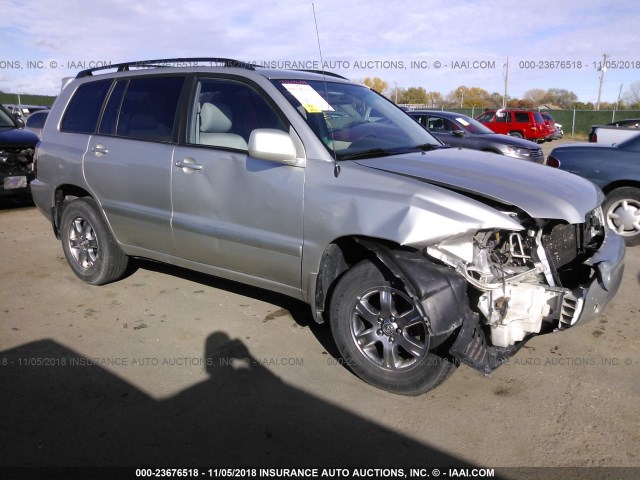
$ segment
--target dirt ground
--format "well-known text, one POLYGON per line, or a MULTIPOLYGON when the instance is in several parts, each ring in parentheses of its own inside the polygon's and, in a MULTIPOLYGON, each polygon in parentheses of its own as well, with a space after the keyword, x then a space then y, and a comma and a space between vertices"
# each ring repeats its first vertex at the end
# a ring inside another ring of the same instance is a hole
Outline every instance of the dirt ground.
MULTIPOLYGON (((124 280, 98 288, 81 283, 71 272, 45 218, 32 205, 4 203, 0 215, 1 274, 0 283, 0 466, 56 466, 275 467, 315 466, 403 468, 406 477, 409 467, 600 467, 580 472, 619 474, 601 467, 637 467, 624 475, 640 473, 640 247, 628 249, 623 285, 607 312, 594 322, 560 333, 534 338, 508 363, 486 378, 465 365, 435 391, 415 398, 388 394, 363 383, 341 364, 327 326, 314 324, 305 305, 275 294, 164 265, 140 261, 124 280)), ((537 471, 520 474, 508 469, 501 473, 508 478, 535 478, 537 471)))

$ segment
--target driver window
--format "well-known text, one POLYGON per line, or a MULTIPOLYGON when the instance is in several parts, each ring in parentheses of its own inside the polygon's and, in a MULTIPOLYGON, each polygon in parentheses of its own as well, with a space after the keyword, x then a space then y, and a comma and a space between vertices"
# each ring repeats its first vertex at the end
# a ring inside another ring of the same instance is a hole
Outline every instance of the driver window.
POLYGON ((214 79, 204 79, 198 82, 192 106, 192 117, 188 143, 247 151, 250 134, 254 129, 263 128, 277 129, 287 131, 285 124, 267 102, 251 87, 242 83, 230 80, 214 79))

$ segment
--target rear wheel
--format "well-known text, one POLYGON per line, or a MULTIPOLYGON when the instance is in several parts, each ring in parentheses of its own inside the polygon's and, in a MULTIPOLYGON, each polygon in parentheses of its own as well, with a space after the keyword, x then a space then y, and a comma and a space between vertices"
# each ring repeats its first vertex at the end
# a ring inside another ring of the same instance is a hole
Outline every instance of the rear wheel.
POLYGON ((524 138, 524 136, 521 132, 515 131, 513 131, 508 134, 511 136, 513 136, 517 138, 524 138))
POLYGON ((81 279, 87 283, 95 285, 105 284, 116 280, 122 277, 128 265, 128 258, 120 249, 112 235, 94 200, 90 198, 81 198, 72 201, 65 206, 61 220, 60 228, 62 245, 65 256, 73 272, 81 279))
POLYGON ((354 373, 367 382, 384 390, 403 395, 417 395, 438 387, 455 369, 454 363, 430 350, 431 339, 425 322, 414 302, 404 291, 391 284, 371 262, 367 260, 358 264, 344 274, 337 284, 331 302, 331 327, 336 344, 344 360, 354 373))
POLYGON ((613 190, 608 194, 603 206, 605 218, 608 226, 622 236, 628 246, 640 245, 640 189, 632 187, 623 187, 613 190))

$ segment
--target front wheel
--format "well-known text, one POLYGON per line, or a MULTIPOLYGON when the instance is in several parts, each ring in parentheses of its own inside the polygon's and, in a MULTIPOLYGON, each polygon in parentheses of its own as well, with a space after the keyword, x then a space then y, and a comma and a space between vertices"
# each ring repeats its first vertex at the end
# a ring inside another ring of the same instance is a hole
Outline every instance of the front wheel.
POLYGON ((640 189, 632 187, 622 187, 609 192, 603 205, 604 215, 608 226, 624 238, 628 246, 640 245, 640 189))
POLYGON ((128 258, 121 250, 116 242, 99 210, 97 203, 92 198, 79 198, 68 203, 63 210, 60 227, 62 245, 65 256, 73 272, 81 279, 87 283, 95 285, 102 285, 119 279, 124 273, 128 264, 128 258))
POLYGON ((391 284, 371 262, 367 260, 358 264, 345 273, 336 286, 331 302, 330 321, 335 342, 345 362, 355 374, 365 381, 384 390, 403 395, 418 395, 437 387, 456 369, 454 363, 430 350, 430 337, 426 323, 412 299, 402 290, 391 284))

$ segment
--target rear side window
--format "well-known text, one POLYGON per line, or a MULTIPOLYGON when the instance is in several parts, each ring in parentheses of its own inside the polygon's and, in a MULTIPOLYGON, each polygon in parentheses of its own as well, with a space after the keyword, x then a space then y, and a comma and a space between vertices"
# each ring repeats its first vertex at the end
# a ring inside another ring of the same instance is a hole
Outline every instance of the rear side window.
POLYGON ((172 135, 179 99, 184 81, 184 77, 153 77, 134 79, 130 80, 123 97, 117 124, 116 135, 124 137, 168 142, 172 140, 172 135))
POLYGON ((113 89, 106 106, 103 114, 99 130, 99 133, 109 135, 114 135, 116 130, 117 118, 120 108, 122 102, 122 98, 128 81, 119 81, 113 89))
MULTIPOLYGON (((544 120, 541 114, 537 112, 534 113, 534 118, 536 123, 544 123, 544 120)), ((551 118, 550 120, 552 120, 551 118)))
POLYGON ((513 121, 511 120, 512 116, 511 112, 501 112, 501 113, 497 115, 496 122, 503 123, 510 123, 513 121))
POLYGON ((61 131, 65 132, 80 133, 93 133, 96 129, 97 124, 102 105, 111 85, 112 80, 101 80, 82 85, 77 89, 72 98, 63 117, 61 124, 61 131))
POLYGON ((530 121, 529 117, 529 113, 525 112, 515 112, 515 122, 520 123, 529 123, 530 121))

